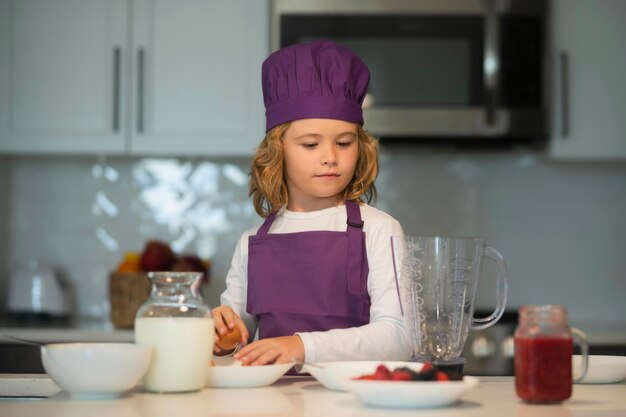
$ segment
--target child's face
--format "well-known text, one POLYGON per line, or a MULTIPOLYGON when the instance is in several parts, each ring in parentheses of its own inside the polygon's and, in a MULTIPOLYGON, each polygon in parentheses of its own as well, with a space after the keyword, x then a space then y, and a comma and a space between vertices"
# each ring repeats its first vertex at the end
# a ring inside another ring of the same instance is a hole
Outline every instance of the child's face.
POLYGON ((339 120, 327 119, 302 119, 293 121, 283 136, 285 173, 289 195, 288 209, 295 211, 312 211, 335 206, 341 198, 341 194, 350 182, 354 174, 358 155, 358 141, 356 124, 339 120))

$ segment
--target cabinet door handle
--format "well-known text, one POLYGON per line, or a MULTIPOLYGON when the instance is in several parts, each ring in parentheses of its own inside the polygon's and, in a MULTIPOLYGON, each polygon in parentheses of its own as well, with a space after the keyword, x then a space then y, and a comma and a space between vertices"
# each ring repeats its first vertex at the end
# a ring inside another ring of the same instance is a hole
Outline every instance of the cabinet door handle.
POLYGON ((114 48, 113 71, 113 115, 112 113, 113 131, 118 133, 120 129, 120 107, 121 90, 120 92, 121 84, 121 48, 119 47, 114 48))
POLYGON ((559 55, 560 67, 561 75, 560 79, 561 95, 561 135, 565 140, 569 135, 569 86, 569 57, 566 51, 561 51, 559 55))
POLYGON ((143 48, 138 49, 137 66, 138 70, 137 85, 137 131, 142 134, 144 130, 144 105, 145 85, 144 87, 145 79, 145 52, 143 48))

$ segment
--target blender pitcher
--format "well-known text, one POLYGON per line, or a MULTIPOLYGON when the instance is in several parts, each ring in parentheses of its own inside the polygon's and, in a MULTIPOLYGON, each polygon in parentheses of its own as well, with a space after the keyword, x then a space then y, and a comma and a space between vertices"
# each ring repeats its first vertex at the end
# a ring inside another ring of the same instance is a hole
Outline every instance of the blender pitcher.
POLYGON ((474 237, 436 237, 392 236, 392 247, 394 266, 407 334, 412 347, 413 359, 420 362, 428 362, 442 366, 449 365, 462 367, 464 360, 461 356, 469 329, 479 330, 489 327, 499 320, 505 309, 507 293, 506 268, 502 255, 492 247, 486 246, 486 238, 474 237), (499 272, 496 288, 496 307, 493 313, 485 318, 473 318, 475 296, 484 256, 497 262, 499 272))

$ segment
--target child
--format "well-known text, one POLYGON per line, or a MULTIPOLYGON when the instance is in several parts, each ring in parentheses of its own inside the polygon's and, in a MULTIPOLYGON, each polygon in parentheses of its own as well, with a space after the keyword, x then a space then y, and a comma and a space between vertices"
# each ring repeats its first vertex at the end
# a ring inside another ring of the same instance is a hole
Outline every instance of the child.
MULTIPOLYGON (((217 338, 236 326, 242 333, 242 347, 234 356, 246 365, 259 365, 272 363, 350 360, 407 360, 410 356, 410 348, 406 340, 394 276, 390 236, 403 234, 400 224, 390 216, 364 203, 375 197, 374 181, 378 171, 378 149, 376 140, 364 132, 361 106, 369 83, 369 71, 363 62, 348 49, 328 41, 292 45, 270 55, 262 65, 263 94, 266 111, 266 135, 252 160, 250 192, 256 211, 266 220, 260 228, 244 233, 235 251, 231 267, 226 279, 227 288, 221 296, 222 305, 213 310, 217 338), (258 329, 259 341, 247 343, 258 329)), ((216 355, 228 354, 215 345, 216 355)))

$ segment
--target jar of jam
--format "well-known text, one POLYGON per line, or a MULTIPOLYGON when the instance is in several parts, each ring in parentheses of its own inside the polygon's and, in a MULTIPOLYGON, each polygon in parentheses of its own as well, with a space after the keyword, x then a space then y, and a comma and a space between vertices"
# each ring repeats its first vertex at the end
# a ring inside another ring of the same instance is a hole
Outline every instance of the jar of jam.
POLYGON ((564 306, 552 305, 543 305, 539 306, 524 306, 519 309, 519 323, 515 333, 515 382, 517 395, 526 402, 537 403, 561 402, 569 398, 572 393, 572 369, 573 337, 579 340, 583 357, 582 366, 582 374, 578 380, 584 378, 587 369, 588 353, 588 347, 585 334, 581 331, 569 327, 567 321, 567 311, 564 306))

